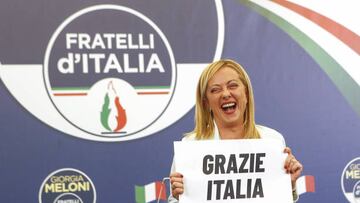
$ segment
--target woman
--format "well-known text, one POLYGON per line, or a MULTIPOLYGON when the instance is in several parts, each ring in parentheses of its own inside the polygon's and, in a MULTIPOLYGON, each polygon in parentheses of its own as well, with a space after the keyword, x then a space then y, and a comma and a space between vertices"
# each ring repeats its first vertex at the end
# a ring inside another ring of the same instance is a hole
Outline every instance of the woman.
MULTIPOLYGON (((225 59, 214 62, 207 67, 202 73, 199 80, 196 93, 195 126, 194 130, 186 135, 182 140, 237 139, 280 139, 284 144, 284 153, 288 154, 283 168, 291 175, 291 180, 293 192, 294 203, 298 198, 296 191, 295 184, 303 169, 302 165, 292 154, 290 148, 285 147, 285 142, 281 134, 274 130, 266 127, 255 124, 254 111, 254 102, 251 84, 248 76, 243 68, 239 64, 232 60, 225 59)), ((184 193, 183 180, 183 176, 172 167, 172 172, 170 176, 172 192, 169 198, 169 202, 177 202, 180 194, 184 193)))

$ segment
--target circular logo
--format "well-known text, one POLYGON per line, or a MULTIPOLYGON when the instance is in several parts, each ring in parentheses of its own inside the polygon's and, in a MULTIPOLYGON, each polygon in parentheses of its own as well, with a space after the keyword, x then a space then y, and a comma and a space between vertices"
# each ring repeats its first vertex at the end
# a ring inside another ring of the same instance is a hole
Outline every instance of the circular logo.
POLYGON ((131 136, 147 128, 161 116, 168 106, 175 90, 176 80, 176 71, 175 60, 169 43, 162 31, 148 18, 142 14, 129 8, 115 5, 99 5, 82 10, 71 16, 62 23, 51 38, 46 53, 44 63, 44 80, 48 94, 57 111, 72 125, 92 136, 97 136, 107 138, 118 138, 131 136))
POLYGON ((343 171, 341 181, 342 185, 342 190, 347 199, 350 203, 360 203, 360 157, 358 157, 349 162, 346 166, 343 171))
POLYGON ((96 202, 96 191, 93 183, 89 177, 84 173, 76 169, 68 168, 64 168, 53 172, 44 180, 40 188, 39 193, 39 203, 51 203, 72 202, 76 202, 81 203, 85 202, 94 203, 96 202))

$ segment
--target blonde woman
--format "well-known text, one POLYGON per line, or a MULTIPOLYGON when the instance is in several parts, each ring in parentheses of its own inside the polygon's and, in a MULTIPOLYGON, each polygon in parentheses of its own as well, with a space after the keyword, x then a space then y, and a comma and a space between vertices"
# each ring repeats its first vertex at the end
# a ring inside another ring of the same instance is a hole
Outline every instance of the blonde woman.
MULTIPOLYGON (((256 124, 254 116, 254 101, 252 88, 249 77, 241 65, 232 60, 226 59, 210 63, 202 73, 198 82, 196 93, 195 126, 194 130, 186 135, 182 141, 191 140, 209 140, 232 139, 280 139, 284 144, 284 153, 288 153, 284 166, 287 173, 290 173, 293 190, 294 203, 298 198, 296 191, 295 184, 303 169, 302 165, 293 155, 290 148, 286 147, 283 136, 278 132, 270 128, 256 124)), ((172 190, 169 199, 170 203, 178 202, 179 197, 184 191, 182 174, 178 173, 173 165, 170 177, 172 190)))

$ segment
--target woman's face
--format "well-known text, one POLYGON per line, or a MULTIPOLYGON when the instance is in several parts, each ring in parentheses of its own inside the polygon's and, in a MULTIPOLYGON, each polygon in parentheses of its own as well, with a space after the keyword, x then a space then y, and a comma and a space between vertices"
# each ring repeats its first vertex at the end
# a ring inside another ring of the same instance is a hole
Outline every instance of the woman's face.
POLYGON ((217 71, 214 75, 209 81, 206 91, 206 104, 212 111, 216 122, 218 126, 226 127, 230 127, 243 124, 244 114, 246 107, 247 102, 246 89, 244 85, 241 81, 237 72, 231 68, 225 67, 217 71))

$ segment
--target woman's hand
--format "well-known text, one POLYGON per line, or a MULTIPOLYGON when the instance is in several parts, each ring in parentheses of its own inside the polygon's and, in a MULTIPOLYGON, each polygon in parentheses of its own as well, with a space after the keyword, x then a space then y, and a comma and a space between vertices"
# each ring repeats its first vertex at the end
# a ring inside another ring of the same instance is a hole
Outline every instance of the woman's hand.
POLYGON ((183 186, 183 175, 177 172, 173 172, 175 173, 170 174, 170 179, 172 194, 172 196, 176 198, 177 199, 179 199, 179 195, 183 194, 184 189, 183 186))
POLYGON ((291 177, 292 188, 294 189, 296 185, 296 180, 300 177, 301 171, 302 173, 303 168, 302 164, 298 161, 292 153, 290 148, 288 147, 287 146, 284 150, 284 153, 287 153, 288 155, 285 161, 284 167, 287 173, 290 173, 291 177))

